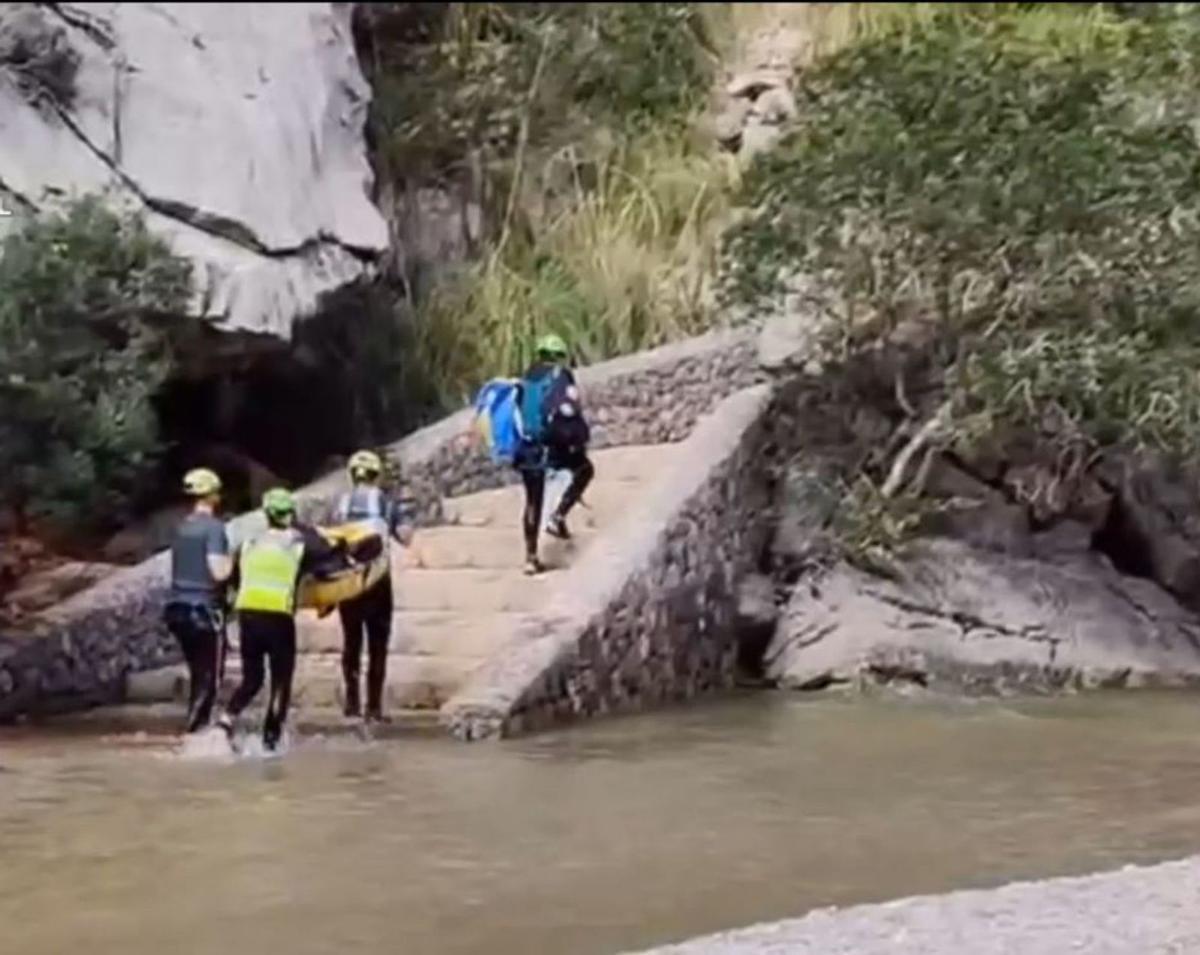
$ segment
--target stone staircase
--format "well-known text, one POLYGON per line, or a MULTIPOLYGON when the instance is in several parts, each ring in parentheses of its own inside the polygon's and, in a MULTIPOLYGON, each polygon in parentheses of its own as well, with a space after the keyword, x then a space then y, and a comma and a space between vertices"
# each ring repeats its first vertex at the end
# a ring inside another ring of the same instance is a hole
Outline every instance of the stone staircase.
MULTIPOLYGON (((573 562, 601 532, 617 523, 643 488, 667 467, 678 444, 616 447, 593 453, 597 474, 584 499, 588 506, 576 508, 569 521, 574 537, 567 543, 542 535, 542 553, 548 572, 532 579, 522 574, 523 549, 520 525, 524 496, 520 485, 482 492, 446 501, 447 524, 420 531, 412 549, 395 548, 393 576, 396 602, 385 704, 391 710, 431 710, 441 705, 485 659, 504 648, 521 619, 537 611, 547 599, 559 576, 554 571, 573 562)), ((299 618, 299 657, 293 697, 299 712, 340 707, 342 696, 340 661, 342 638, 337 613, 321 619, 306 611, 299 618)))

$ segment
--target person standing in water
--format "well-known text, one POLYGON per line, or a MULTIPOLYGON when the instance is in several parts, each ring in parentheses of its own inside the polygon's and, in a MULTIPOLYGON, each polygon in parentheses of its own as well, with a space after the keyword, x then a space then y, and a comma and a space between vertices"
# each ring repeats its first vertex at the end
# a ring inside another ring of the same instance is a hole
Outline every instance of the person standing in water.
POLYGON ((232 741, 236 719, 260 691, 269 666, 270 684, 268 703, 262 730, 264 748, 273 752, 280 743, 288 711, 296 659, 296 597, 301 574, 345 548, 330 544, 314 528, 296 523, 294 495, 283 488, 267 490, 261 504, 268 526, 241 544, 237 554, 233 574, 238 587, 234 607, 238 615, 242 679, 217 723, 232 741))
POLYGON ((580 500, 594 476, 594 466, 586 454, 591 432, 583 414, 579 391, 574 375, 568 365, 568 348, 558 335, 548 334, 537 340, 535 361, 517 384, 517 424, 521 440, 513 463, 521 475, 525 493, 525 506, 522 520, 525 548, 525 572, 535 575, 543 570, 537 549, 544 501, 547 470, 568 470, 572 479, 547 525, 547 533, 564 540, 571 536, 566 524, 567 515, 580 500))
POLYGON ((224 616, 224 595, 232 564, 225 526, 217 516, 222 486, 217 474, 205 467, 188 471, 182 486, 192 503, 190 512, 177 529, 171 547, 171 582, 163 613, 165 625, 180 645, 189 673, 189 702, 185 729, 192 734, 208 725, 218 693, 224 667, 226 640, 224 616))
MULTIPOLYGON (((347 717, 361 716, 361 666, 364 638, 367 645, 367 721, 384 721, 383 697, 394 604, 389 554, 388 572, 368 590, 356 597, 341 603, 338 609, 343 632, 342 666, 344 683, 344 712, 347 717)), ((360 450, 351 457, 348 467, 352 489, 340 497, 335 509, 335 520, 339 523, 362 523, 379 535, 386 552, 392 539, 407 547, 413 540, 413 527, 396 504, 388 498, 379 484, 383 469, 380 456, 370 450, 360 450)))

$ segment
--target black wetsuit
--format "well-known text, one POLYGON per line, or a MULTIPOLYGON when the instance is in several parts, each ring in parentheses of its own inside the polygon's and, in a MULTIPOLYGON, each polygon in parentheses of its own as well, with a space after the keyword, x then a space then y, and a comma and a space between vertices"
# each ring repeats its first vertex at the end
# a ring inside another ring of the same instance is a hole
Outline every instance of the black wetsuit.
MULTIPOLYGON (((536 558, 545 492, 546 470, 570 470, 572 479, 557 508, 556 515, 563 520, 580 500, 594 476, 594 466, 587 455, 589 429, 583 416, 574 375, 568 368, 541 363, 532 366, 523 377, 518 389, 523 388, 523 382, 557 372, 562 377, 561 402, 571 406, 573 413, 570 417, 552 413, 540 441, 523 440, 517 452, 514 463, 521 475, 525 491, 525 506, 523 516, 523 530, 527 558, 536 558)), ((520 407, 522 394, 518 391, 517 402, 520 407)))
POLYGON ((224 586, 215 581, 208 566, 208 557, 228 555, 229 546, 224 524, 212 514, 198 510, 184 519, 177 530, 171 549, 171 583, 163 614, 165 624, 179 644, 189 672, 189 703, 186 724, 186 732, 195 732, 208 724, 216 701, 224 668, 226 645, 223 605, 224 586))
MULTIPOLYGON (((229 717, 236 717, 250 704, 262 687, 269 666, 270 686, 262 732, 264 745, 273 750, 280 740, 290 704, 297 649, 295 614, 241 609, 238 614, 239 639, 242 668, 241 682, 230 699, 227 709, 229 717)), ((337 551, 314 528, 298 524, 294 527, 302 536, 305 545, 298 573, 306 573, 315 565, 330 558, 337 551)), ((235 584, 240 570, 235 567, 235 584)))
MULTIPOLYGON (((383 577, 367 591, 354 598, 342 602, 338 608, 343 634, 342 666, 344 685, 344 711, 347 716, 358 716, 361 712, 361 664, 365 637, 368 658, 366 688, 368 718, 381 719, 394 605, 392 580, 389 568, 383 577)), ((376 485, 359 485, 339 500, 335 518, 340 521, 377 520, 389 538, 396 538, 407 519, 402 509, 376 485)))

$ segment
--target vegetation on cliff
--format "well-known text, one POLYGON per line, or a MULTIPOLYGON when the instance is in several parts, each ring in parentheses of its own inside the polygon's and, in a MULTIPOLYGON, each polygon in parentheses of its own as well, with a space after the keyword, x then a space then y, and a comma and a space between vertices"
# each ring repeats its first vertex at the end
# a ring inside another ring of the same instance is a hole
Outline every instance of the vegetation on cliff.
POLYGON ((118 523, 152 471, 160 448, 152 399, 171 368, 171 342, 158 319, 169 316, 177 325, 191 294, 191 264, 173 255, 137 218, 114 215, 96 199, 84 199, 55 214, 34 220, 7 237, 0 252, 0 475, 0 506, 11 511, 20 529, 32 523, 66 532, 118 523))
POLYGON ((399 4, 374 6, 373 49, 367 60, 376 88, 375 131, 381 175, 396 189, 436 185, 480 205, 483 230, 471 260, 418 301, 416 363, 435 372, 434 390, 446 403, 457 403, 488 374, 509 373, 524 362, 536 333, 552 329, 568 337, 586 362, 701 330, 711 320, 705 305, 729 171, 692 129, 712 86, 715 57, 698 4, 449 4, 435 11, 399 4))
MULTIPOLYGON (((985 442, 1021 432, 1050 447, 1055 464, 1046 488, 1087 466, 1098 450, 1118 445, 1194 458, 1200 449, 1200 351, 1200 160, 1191 95, 1200 77, 1200 26, 1193 12, 1168 9, 1130 19, 1102 5, 1003 4, 963 8, 909 21, 841 52, 804 73, 800 86, 802 121, 783 145, 748 173, 742 198, 751 211, 726 244, 727 300, 760 307, 789 291, 798 306, 831 319, 834 353, 847 358, 903 327, 924 326, 923 341, 937 371, 937 386, 914 416, 911 438, 923 450, 947 447, 968 455, 985 442)), ((910 477, 877 457, 874 484, 892 497, 910 477)))

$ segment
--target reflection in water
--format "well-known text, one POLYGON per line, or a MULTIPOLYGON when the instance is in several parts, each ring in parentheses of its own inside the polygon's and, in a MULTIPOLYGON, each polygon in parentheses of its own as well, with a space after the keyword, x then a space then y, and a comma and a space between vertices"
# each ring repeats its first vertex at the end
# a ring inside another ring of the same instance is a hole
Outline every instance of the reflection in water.
POLYGON ((506 744, 465 746, 430 737, 368 745, 347 740, 299 740, 285 760, 218 764, 169 758, 159 749, 80 738, 6 737, 0 751, 0 916, 7 952, 47 955, 79 950, 128 955, 246 951, 308 953, 610 953, 830 905, 1158 860, 1200 850, 1200 711, 1189 696, 1143 693, 1002 704, 863 702, 766 694, 654 716, 610 721, 506 744))

